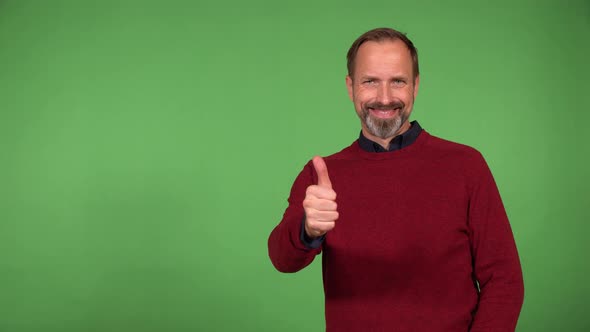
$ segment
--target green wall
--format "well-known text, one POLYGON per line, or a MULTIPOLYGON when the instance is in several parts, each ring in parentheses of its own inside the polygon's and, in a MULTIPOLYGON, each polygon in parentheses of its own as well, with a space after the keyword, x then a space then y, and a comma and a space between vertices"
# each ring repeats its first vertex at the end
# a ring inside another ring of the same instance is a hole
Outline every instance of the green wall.
POLYGON ((282 216, 293 178, 314 154, 329 155, 350 144, 358 136, 359 124, 345 89, 345 53, 354 39, 368 29, 387 25, 407 32, 421 52, 421 87, 413 115, 430 133, 476 147, 486 156, 502 194, 520 252, 525 278, 526 298, 517 331, 586 331, 590 330, 588 264, 590 220, 588 124, 590 120, 590 3, 586 1, 454 1, 441 4, 437 1, 301 1, 282 4, 276 1, 7 1, 0 1, 0 331, 322 331, 324 318, 320 259, 298 274, 282 274, 274 270, 267 256, 266 238, 282 216))

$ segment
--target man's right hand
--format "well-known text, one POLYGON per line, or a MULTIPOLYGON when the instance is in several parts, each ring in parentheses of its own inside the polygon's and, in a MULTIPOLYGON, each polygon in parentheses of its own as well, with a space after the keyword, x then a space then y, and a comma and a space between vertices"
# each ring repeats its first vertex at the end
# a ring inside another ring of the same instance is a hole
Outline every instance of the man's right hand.
POLYGON ((318 179, 317 185, 310 185, 306 191, 306 196, 303 202, 303 206, 305 211, 305 232, 311 238, 316 238, 323 235, 335 227, 335 222, 338 218, 336 199, 336 194, 332 187, 328 172, 327 167, 324 161, 321 157, 317 156, 312 160, 318 179))

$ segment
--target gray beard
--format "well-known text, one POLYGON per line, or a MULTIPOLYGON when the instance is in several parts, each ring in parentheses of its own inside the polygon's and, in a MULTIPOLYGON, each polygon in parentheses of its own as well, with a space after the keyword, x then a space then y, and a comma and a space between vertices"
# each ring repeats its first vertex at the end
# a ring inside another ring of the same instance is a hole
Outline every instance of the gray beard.
POLYGON ((407 118, 403 112, 400 112, 399 116, 387 120, 375 118, 370 115, 368 111, 363 110, 363 117, 362 119, 369 133, 373 135, 382 139, 390 138, 395 136, 400 129, 402 125, 407 119, 407 118))

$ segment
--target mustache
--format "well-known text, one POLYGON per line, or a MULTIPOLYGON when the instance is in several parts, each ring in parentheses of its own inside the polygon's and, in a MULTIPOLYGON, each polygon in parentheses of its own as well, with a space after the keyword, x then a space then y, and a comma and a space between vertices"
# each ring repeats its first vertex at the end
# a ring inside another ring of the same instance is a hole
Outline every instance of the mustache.
POLYGON ((399 101, 395 101, 387 104, 380 103, 378 102, 374 102, 366 104, 365 107, 367 109, 369 108, 377 110, 394 110, 397 108, 403 109, 405 106, 404 102, 399 101))

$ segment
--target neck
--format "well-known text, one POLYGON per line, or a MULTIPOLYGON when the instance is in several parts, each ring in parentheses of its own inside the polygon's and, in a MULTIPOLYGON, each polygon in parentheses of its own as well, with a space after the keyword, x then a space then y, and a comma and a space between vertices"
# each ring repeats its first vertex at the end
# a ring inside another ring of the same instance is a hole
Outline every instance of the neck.
POLYGON ((411 126, 409 119, 402 124, 402 125, 397 132, 393 135, 385 138, 381 138, 377 136, 371 134, 365 127, 366 126, 362 126, 362 132, 364 136, 373 141, 377 143, 385 149, 388 150, 389 148, 390 143, 393 138, 406 132, 411 126))

